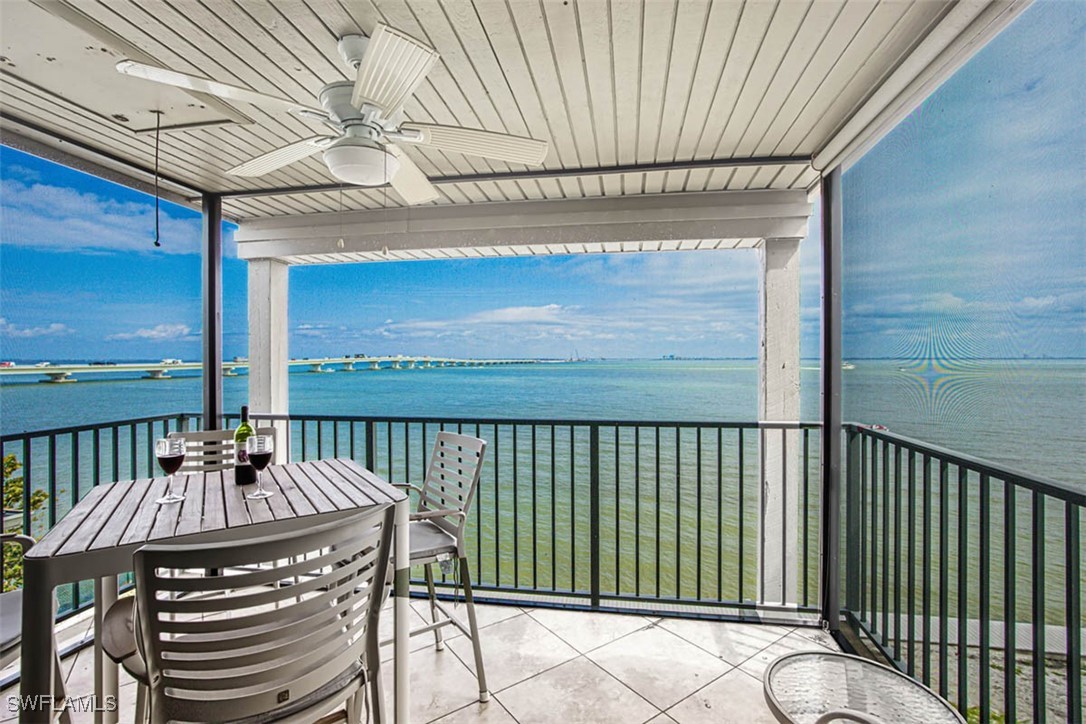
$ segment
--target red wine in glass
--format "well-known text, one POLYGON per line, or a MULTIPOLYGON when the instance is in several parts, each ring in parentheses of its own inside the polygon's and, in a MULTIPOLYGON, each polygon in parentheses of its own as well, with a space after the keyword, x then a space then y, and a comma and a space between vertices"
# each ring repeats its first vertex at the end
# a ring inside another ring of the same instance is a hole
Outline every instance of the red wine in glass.
POLYGON ((161 505, 175 503, 184 500, 184 495, 173 492, 173 475, 182 467, 186 450, 184 438, 177 437, 175 438, 165 438, 156 440, 155 447, 155 454, 159 465, 167 477, 166 495, 160 498, 156 502, 161 505))
POLYGON ((257 471, 262 471, 270 464, 272 456, 272 452, 255 453, 249 453, 249 461, 257 471))
POLYGON ((267 490, 263 487, 263 470, 269 465, 274 449, 274 438, 270 435, 253 435, 246 439, 245 444, 249 461, 257 472, 257 490, 247 495, 246 499, 260 499, 270 497, 275 492, 267 490))

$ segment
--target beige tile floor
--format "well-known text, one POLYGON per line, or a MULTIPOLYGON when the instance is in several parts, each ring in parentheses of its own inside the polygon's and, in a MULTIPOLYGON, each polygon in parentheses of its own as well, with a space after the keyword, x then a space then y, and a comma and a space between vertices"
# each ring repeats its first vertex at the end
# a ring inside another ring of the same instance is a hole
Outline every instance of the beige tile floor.
MULTIPOLYGON (((593 724, 736 722, 751 724, 775 722, 764 702, 760 676, 774 657, 790 651, 837 649, 830 638, 817 629, 557 610, 480 604, 477 608, 491 700, 487 705, 478 703, 471 643, 454 629, 446 628, 446 649, 436 652, 431 634, 412 639, 412 723, 464 724, 471 721, 486 724, 580 723, 593 724)), ((87 648, 63 661, 69 696, 93 693, 93 649, 87 648)), ((121 723, 132 723, 135 697, 135 683, 122 672, 120 692, 121 723)), ((58 636, 62 642, 89 630, 89 619, 67 624, 58 636)), ((6 697, 17 693, 14 687, 0 692, 0 721, 11 721, 6 697)), ((415 601, 413 623, 429 621, 429 609, 425 602, 415 601)), ((391 666, 385 666, 386 688, 391 712, 391 666)), ((73 718, 76 723, 93 721, 91 716, 77 713, 73 718)), ((386 617, 382 627, 391 634, 391 616, 386 617)), ((386 660, 393 654, 388 646, 386 660)))

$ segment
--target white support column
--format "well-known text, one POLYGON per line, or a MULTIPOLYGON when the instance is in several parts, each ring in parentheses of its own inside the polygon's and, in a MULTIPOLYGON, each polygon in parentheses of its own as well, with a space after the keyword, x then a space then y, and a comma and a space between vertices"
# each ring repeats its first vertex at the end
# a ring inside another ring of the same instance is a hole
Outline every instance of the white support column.
MULTIPOLYGON (((249 405, 252 412, 287 414, 289 410, 288 363, 288 265, 273 260, 259 259, 248 262, 249 375, 249 405)), ((275 463, 287 462, 289 447, 289 425, 277 422, 275 463)))
MULTIPOLYGON (((765 240, 761 249, 759 384, 759 419, 763 421, 798 421, 800 416, 800 262, 798 238, 772 238, 765 240)), ((798 601, 797 558, 799 519, 800 434, 795 431, 765 430, 760 437, 761 483, 758 597, 760 601, 793 604, 798 601)))

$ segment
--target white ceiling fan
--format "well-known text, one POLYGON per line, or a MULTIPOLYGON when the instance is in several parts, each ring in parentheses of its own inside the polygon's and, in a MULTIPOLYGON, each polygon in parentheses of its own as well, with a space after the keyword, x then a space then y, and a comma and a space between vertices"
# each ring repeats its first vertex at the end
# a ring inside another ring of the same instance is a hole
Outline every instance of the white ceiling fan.
POLYGON ((420 204, 438 198, 438 192, 423 173, 396 144, 412 144, 430 146, 442 150, 531 165, 541 165, 548 151, 547 141, 475 129, 405 121, 402 107, 429 73, 439 56, 435 50, 398 30, 379 23, 372 36, 346 35, 337 43, 342 58, 356 73, 356 80, 330 83, 319 91, 320 109, 249 89, 124 59, 116 65, 121 73, 275 111, 284 111, 328 125, 336 133, 302 139, 264 154, 226 171, 235 176, 261 176, 321 151, 331 174, 345 183, 376 187, 389 182, 408 204, 420 204))

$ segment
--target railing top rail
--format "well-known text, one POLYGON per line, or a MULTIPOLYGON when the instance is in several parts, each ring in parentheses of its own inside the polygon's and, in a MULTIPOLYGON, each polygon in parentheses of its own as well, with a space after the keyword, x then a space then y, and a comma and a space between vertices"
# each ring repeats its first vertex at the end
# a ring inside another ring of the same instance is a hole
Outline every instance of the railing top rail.
POLYGON ((0 434, 0 444, 20 441, 35 438, 84 432, 118 426, 122 427, 137 424, 182 418, 201 418, 201 413, 183 412, 175 412, 127 419, 86 424, 66 427, 0 434))
MULTIPOLYGON (((821 429, 821 423, 816 421, 706 421, 587 419, 507 418, 477 417, 370 416, 264 413, 251 412, 249 418, 267 421, 356 422, 452 424, 513 425, 542 425, 620 427, 689 427, 739 429, 821 429)), ((238 416, 229 414, 228 419, 238 416)))
POLYGON ((856 432, 897 445, 912 451, 928 455, 971 470, 1080 506, 1086 507, 1086 491, 1074 489, 1071 484, 1042 477, 1011 468, 994 462, 927 443, 885 430, 879 430, 860 423, 846 422, 843 427, 848 431, 856 432))

